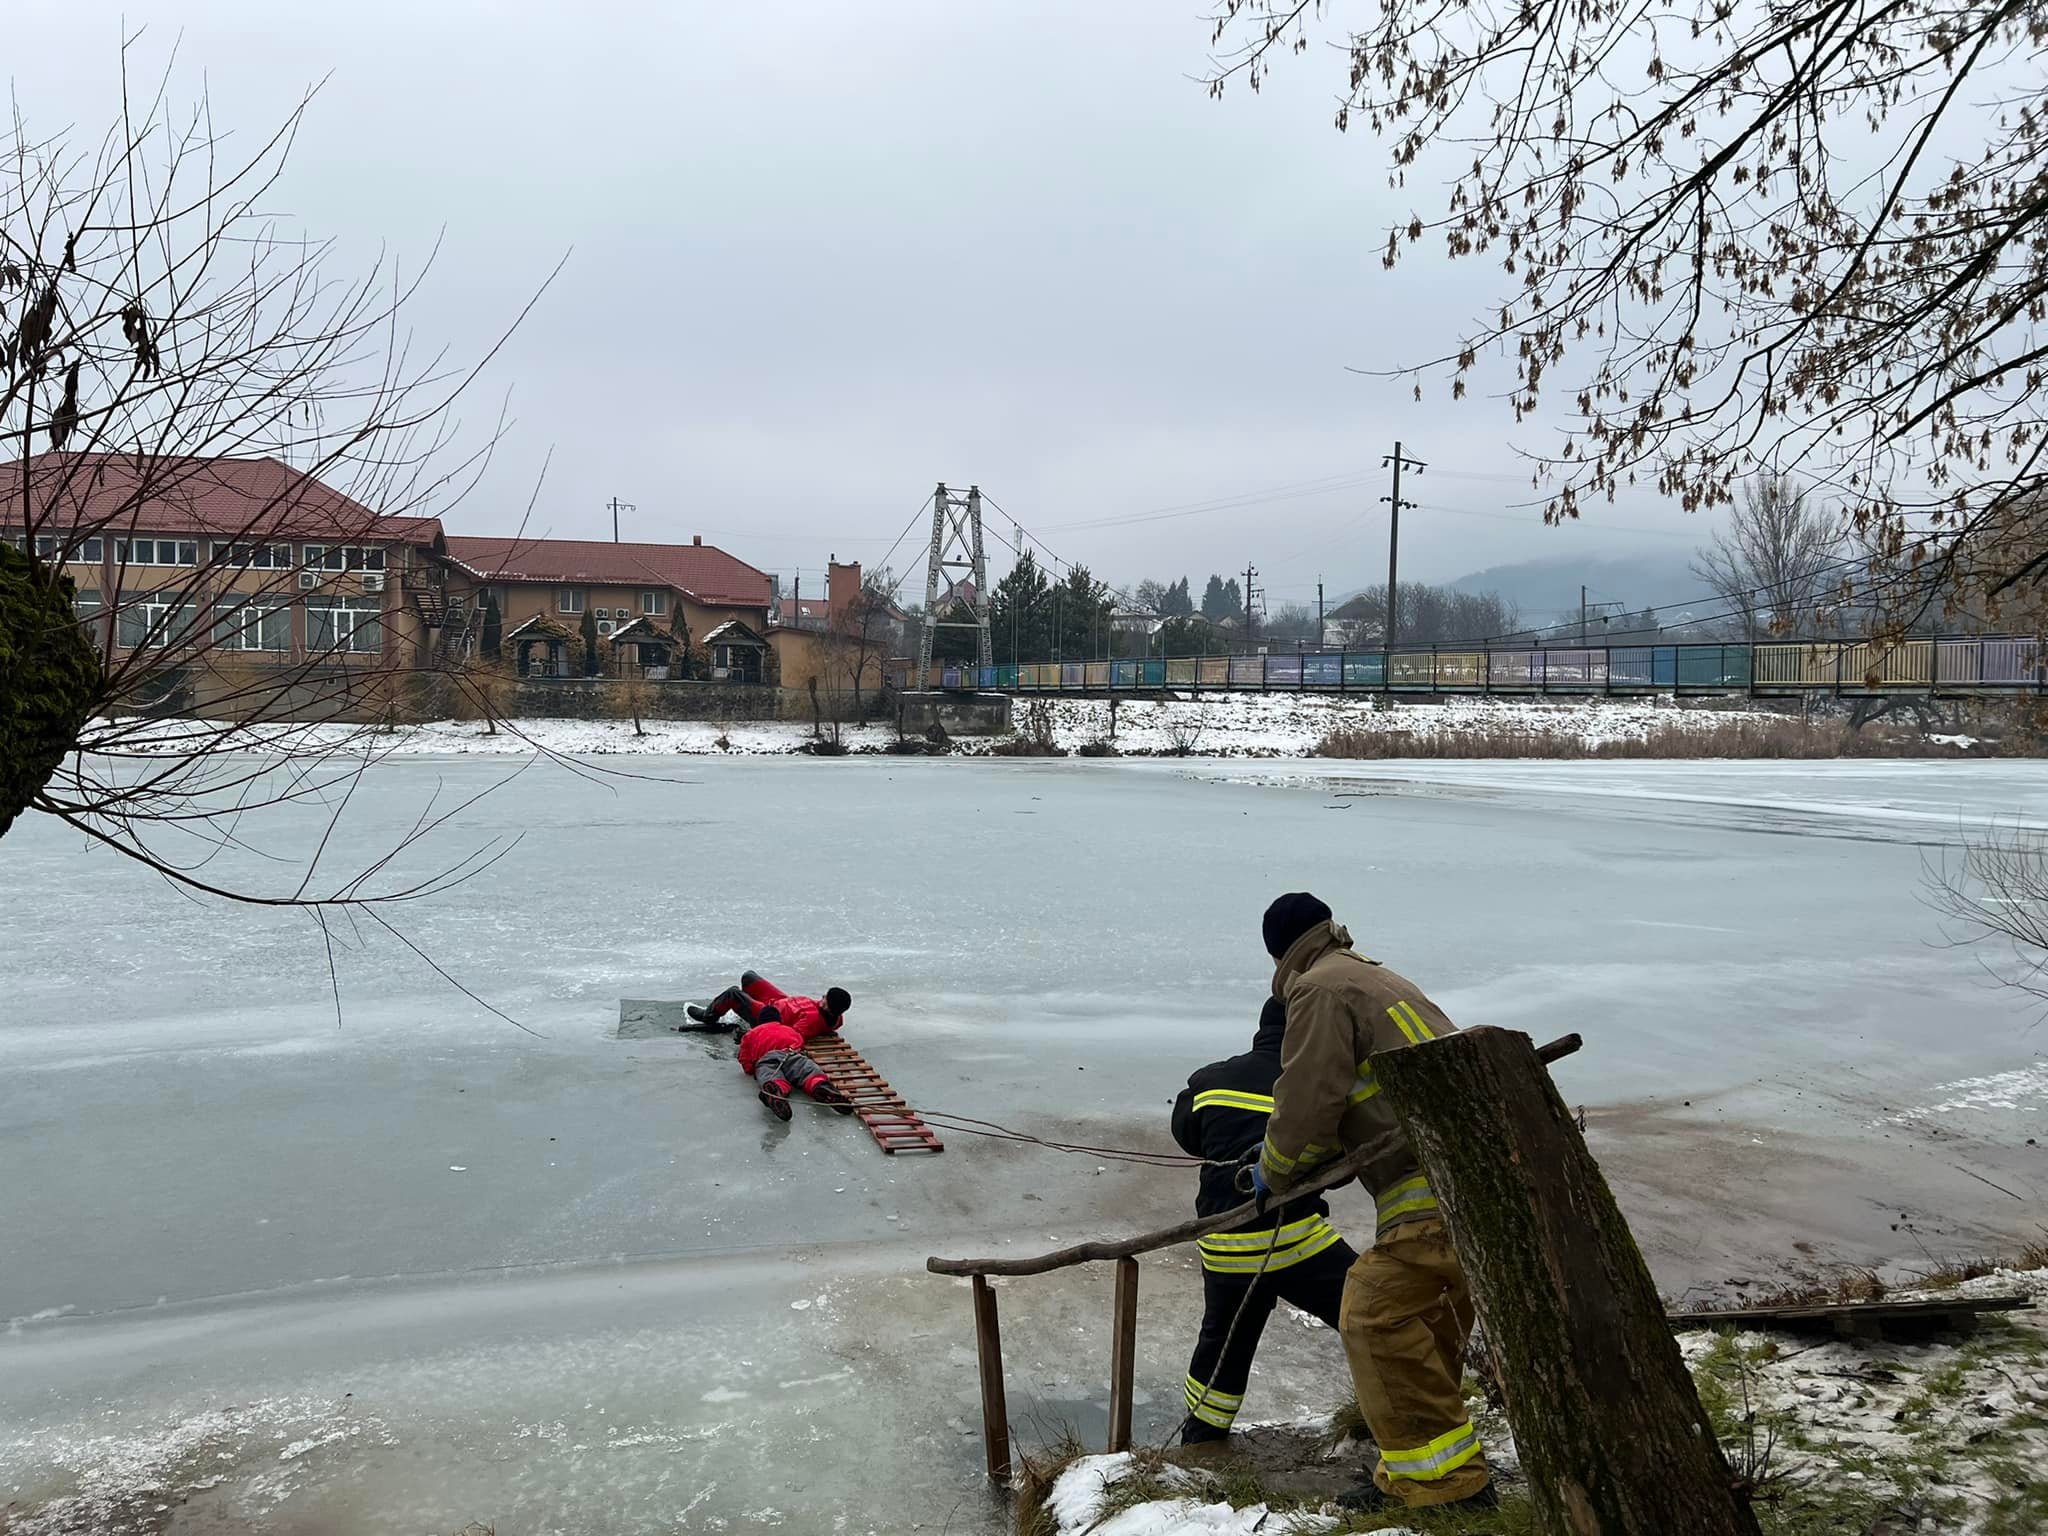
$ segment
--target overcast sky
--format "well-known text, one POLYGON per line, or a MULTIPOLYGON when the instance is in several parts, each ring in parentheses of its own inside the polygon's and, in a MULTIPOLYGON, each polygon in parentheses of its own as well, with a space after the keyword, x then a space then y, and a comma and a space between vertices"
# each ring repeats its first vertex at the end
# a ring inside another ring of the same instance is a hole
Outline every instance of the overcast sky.
MULTIPOLYGON (((508 321, 565 250, 571 263, 464 410, 481 427, 509 388, 516 425, 482 488, 448 517, 452 532, 506 532, 516 525, 547 449, 555 451, 532 531, 609 537, 608 499, 631 501, 627 537, 709 540, 782 575, 820 572, 828 555, 881 559, 935 482, 972 483, 1059 554, 1118 582, 1259 566, 1276 604, 1385 577, 1384 456, 1397 438, 1432 467, 1406 493, 1424 506, 1403 519, 1402 575, 1433 580, 1524 557, 1684 552, 1705 530, 1648 494, 1574 529, 1543 530, 1516 464, 1509 413, 1493 400, 1412 402, 1407 387, 1346 372, 1444 350, 1491 291, 1499 271, 1422 256, 1385 274, 1377 249, 1411 197, 1388 192, 1378 145, 1330 127, 1335 60, 1291 59, 1266 91, 1210 100, 1199 83, 1209 37, 1197 0, 715 4, 280 4, 217 0, 171 6, 17 2, 14 91, 36 125, 98 129, 114 110, 120 18, 147 27, 140 57, 152 67, 176 45, 183 95, 210 90, 216 122, 267 132, 304 86, 328 76, 277 203, 357 265, 388 249, 416 261, 445 230, 435 275, 410 317, 418 340, 473 355, 508 321), (1112 527, 1101 520, 1216 501, 1229 508, 1112 527)), ((898 569, 920 562, 919 529, 894 555, 898 569)))

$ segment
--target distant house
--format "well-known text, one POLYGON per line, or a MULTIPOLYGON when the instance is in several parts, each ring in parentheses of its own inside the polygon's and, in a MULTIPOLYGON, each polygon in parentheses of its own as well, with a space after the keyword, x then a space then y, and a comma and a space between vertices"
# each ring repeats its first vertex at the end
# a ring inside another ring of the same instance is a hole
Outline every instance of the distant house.
POLYGON ((783 599, 780 615, 765 635, 777 662, 777 672, 783 688, 805 688, 814 677, 820 686, 836 690, 852 686, 852 664, 858 659, 861 688, 880 686, 882 660, 907 616, 891 598, 871 613, 855 607, 865 588, 861 564, 831 560, 828 564, 827 589, 822 601, 783 599), (864 641, 848 633, 862 629, 867 633, 864 641))
POLYGON ((1146 607, 1135 604, 1113 610, 1110 620, 1112 631, 1117 633, 1150 636, 1157 633, 1166 621, 1161 615, 1146 607))
POLYGON ((970 578, 961 578, 950 582, 941 592, 933 608, 933 613, 942 615, 957 602, 971 609, 975 608, 978 597, 978 589, 970 578))
POLYGON ((498 603, 504 653, 522 675, 575 676, 584 671, 582 628, 585 612, 593 614, 603 671, 664 675, 685 644, 696 650, 718 627, 736 622, 757 639, 767 628, 773 583, 765 572, 695 537, 690 544, 621 543, 579 540, 455 537, 447 538, 449 624, 472 636, 480 633, 479 613, 487 595, 498 603))
POLYGON ((60 567, 74 582, 78 615, 103 655, 148 650, 178 664, 203 653, 254 668, 399 669, 421 664, 438 611, 438 555, 445 543, 437 518, 381 514, 276 458, 188 457, 62 452, 0 466, 11 494, 0 514, 0 536, 60 567))

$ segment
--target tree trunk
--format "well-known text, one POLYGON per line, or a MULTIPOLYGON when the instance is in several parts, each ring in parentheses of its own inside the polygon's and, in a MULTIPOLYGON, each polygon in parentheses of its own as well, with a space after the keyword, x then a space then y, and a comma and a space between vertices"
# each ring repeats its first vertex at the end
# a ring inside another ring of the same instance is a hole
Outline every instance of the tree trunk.
POLYGON ((1740 1496, 1675 1342, 1650 1273, 1602 1175, 1527 1036, 1501 1029, 1478 1028, 1373 1057, 1379 1082, 1415 1146, 1440 1203, 1503 1379, 1510 1421, 1543 1529, 1555 1536, 1759 1536, 1755 1516, 1740 1496))

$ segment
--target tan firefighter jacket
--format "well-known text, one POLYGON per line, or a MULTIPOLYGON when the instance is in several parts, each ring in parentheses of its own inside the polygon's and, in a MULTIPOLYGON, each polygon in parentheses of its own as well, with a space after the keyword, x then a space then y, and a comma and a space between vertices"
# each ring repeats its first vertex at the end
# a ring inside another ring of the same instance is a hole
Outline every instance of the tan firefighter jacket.
POLYGON ((1272 989, 1288 1006, 1281 1071, 1260 1159, 1268 1187, 1280 1194, 1320 1164, 1392 1133, 1392 1146, 1369 1162, 1361 1178, 1376 1198, 1379 1230, 1437 1213, 1438 1206, 1398 1120, 1382 1100, 1370 1056, 1452 1032, 1456 1027, 1412 982, 1352 950, 1347 930, 1327 920, 1302 935, 1278 962, 1272 989))

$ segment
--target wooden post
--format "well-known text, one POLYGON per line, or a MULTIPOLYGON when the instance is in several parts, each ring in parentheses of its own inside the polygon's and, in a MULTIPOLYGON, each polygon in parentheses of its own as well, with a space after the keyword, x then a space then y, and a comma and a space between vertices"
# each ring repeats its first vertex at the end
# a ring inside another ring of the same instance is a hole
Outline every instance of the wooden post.
POLYGON ((985 1276, 974 1275, 972 1282, 987 1475, 993 1480, 1006 1481, 1011 1473, 1011 1454, 996 1297, 985 1276))
POLYGON ((1108 1452, 1127 1451, 1130 1447, 1134 1384, 1137 1295, 1139 1268, 1136 1258, 1124 1257, 1116 1262, 1112 1331, 1108 1452))
POLYGON ((1414 1145, 1442 1208, 1503 1380, 1509 1416, 1542 1528, 1556 1536, 1759 1536, 1757 1520, 1735 1483, 1671 1334, 1650 1273, 1606 1182, 1527 1036, 1495 1028, 1477 1028, 1373 1056, 1379 1083, 1414 1145))

